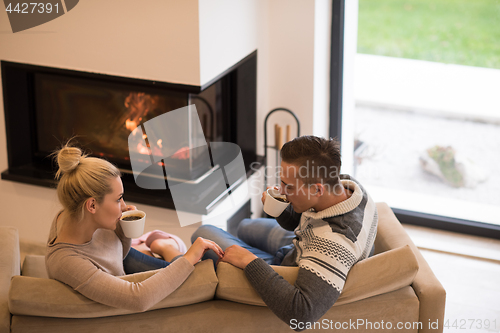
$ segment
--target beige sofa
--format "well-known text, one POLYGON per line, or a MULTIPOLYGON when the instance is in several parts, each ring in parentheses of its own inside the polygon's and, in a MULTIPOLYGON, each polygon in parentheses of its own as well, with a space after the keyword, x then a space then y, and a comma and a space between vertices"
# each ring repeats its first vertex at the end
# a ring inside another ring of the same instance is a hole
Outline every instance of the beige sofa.
MULTIPOLYGON (((247 281, 242 270, 222 262, 215 273, 211 261, 200 262, 190 276, 180 288, 148 311, 137 313, 105 306, 89 300, 62 283, 47 278, 42 256, 26 256, 21 276, 19 245, 17 230, 9 227, 0 228, 1 249, 0 266, 0 332, 226 332, 292 332, 291 328, 312 327, 311 332, 334 328, 344 331, 363 332, 396 330, 400 332, 442 332, 445 302, 445 291, 388 206, 379 202, 379 226, 376 242, 376 255, 355 265, 349 273, 343 293, 334 306, 317 323, 282 322, 268 309, 247 281)), ((274 267, 290 284, 296 279, 298 269, 291 267, 274 267)), ((150 276, 151 271, 122 277, 130 281, 140 281, 150 276)))

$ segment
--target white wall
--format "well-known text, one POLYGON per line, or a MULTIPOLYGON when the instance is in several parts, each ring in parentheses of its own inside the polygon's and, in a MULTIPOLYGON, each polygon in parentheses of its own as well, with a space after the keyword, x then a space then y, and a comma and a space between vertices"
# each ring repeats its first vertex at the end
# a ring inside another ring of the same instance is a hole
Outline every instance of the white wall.
POLYGON ((355 100, 354 90, 355 62, 357 50, 357 37, 358 15, 358 0, 350 0, 345 2, 344 33, 344 49, 343 80, 342 111, 342 135, 341 139, 342 143, 342 168, 340 172, 350 174, 353 172, 354 160, 353 152, 354 148, 354 122, 355 100))
POLYGON ((79 2, 75 8, 59 18, 34 28, 13 34, 5 11, 0 11, 0 59, 26 63, 131 77, 198 85, 200 79, 198 0, 151 0, 141 4, 134 0, 86 0, 79 2))
POLYGON ((257 49, 257 26, 262 15, 258 11, 261 1, 249 0, 151 0, 140 5, 135 0, 109 0, 105 1, 87 0, 81 2, 72 10, 61 17, 37 27, 14 34, 11 31, 6 12, 1 10, 0 30, 5 33, 0 35, 1 59, 54 67, 68 68, 93 72, 194 85, 203 85, 257 49))
MULTIPOLYGON (((306 0, 298 0, 291 2, 287 0, 274 0, 269 2, 269 11, 270 15, 269 26, 269 111, 274 108, 281 107, 289 108, 299 117, 301 124, 301 134, 313 134, 313 98, 314 76, 314 1, 306 0)), ((277 122, 284 125, 289 123, 287 118, 277 117, 277 122)), ((274 121, 269 123, 273 125, 274 121)))
POLYGON ((315 0, 314 39, 314 74, 313 97, 313 134, 317 136, 329 137, 330 87, 330 72, 331 34, 332 2, 329 0, 315 0))
MULTIPOLYGON (((330 38, 331 20, 331 0, 299 0, 291 2, 286 0, 274 0, 269 2, 269 110, 278 107, 290 108, 299 117, 302 135, 309 135, 328 136, 329 114, 330 38)), ((277 116, 274 121, 270 121, 270 126, 274 126, 275 121, 282 124, 294 124, 287 115, 277 116)), ((269 127, 269 134, 274 130, 269 127)), ((292 133, 297 132, 292 127, 292 133)))
POLYGON ((257 43, 258 56, 257 63, 257 129, 257 154, 262 155, 265 153, 263 147, 264 143, 263 136, 264 138, 263 125, 265 116, 270 109, 270 95, 269 91, 270 87, 270 69, 271 67, 269 54, 270 36, 269 37, 271 14, 269 8, 269 0, 258 0, 258 16, 256 28, 258 38, 257 43))
MULTIPOLYGON (((314 82, 315 37, 315 2, 308 0, 289 1, 285 0, 243 0, 239 1, 209 0, 163 0, 149 1, 150 6, 139 6, 136 0, 86 0, 58 19, 23 32, 12 34, 5 11, 0 11, 0 59, 4 60, 163 81, 198 85, 208 81, 220 71, 236 63, 253 50, 258 49, 257 125, 258 153, 263 154, 263 123, 265 115, 274 107, 282 106, 292 109, 301 118, 302 134, 313 134, 314 88, 324 89, 314 82), (220 53, 214 46, 230 41, 229 48, 220 53), (233 12, 224 23, 222 13, 233 12)), ((0 224, 18 227, 22 241, 44 243, 52 218, 59 208, 55 190, 0 180, 0 207, 3 213, 0 224)), ((148 212, 147 230, 159 228, 178 234, 187 242, 196 225, 180 228, 175 213, 168 210, 145 205, 138 205, 148 212)), ((7 158, 3 101, 0 93, 0 171, 7 170, 7 158)), ((251 209, 259 210, 258 201, 251 209)))
POLYGON ((259 12, 258 10, 259 2, 254 0, 199 0, 199 25, 200 47, 200 79, 201 85, 203 85, 257 49, 257 43, 258 37, 256 28, 259 23, 259 12))

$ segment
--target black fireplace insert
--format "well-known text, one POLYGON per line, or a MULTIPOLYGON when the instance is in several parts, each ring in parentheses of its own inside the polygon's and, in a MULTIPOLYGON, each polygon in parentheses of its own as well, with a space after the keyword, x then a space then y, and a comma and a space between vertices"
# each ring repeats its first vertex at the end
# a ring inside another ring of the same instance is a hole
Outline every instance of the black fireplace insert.
MULTIPOLYGON (((122 170, 126 199, 137 202, 168 208, 175 208, 169 190, 155 190, 138 187, 134 179, 128 149, 133 149, 135 153, 155 153, 155 148, 168 144, 168 140, 149 142, 146 136, 143 144, 128 148, 128 137, 142 128, 144 123, 157 117, 190 105, 195 107, 197 117, 186 117, 167 133, 171 137, 184 138, 189 133, 198 128, 208 147, 219 147, 215 142, 227 142, 236 144, 241 149, 247 176, 254 170, 255 162, 262 163, 262 157, 256 155, 256 79, 257 51, 254 52, 203 87, 137 79, 3 61, 1 63, 4 106, 8 155, 8 169, 2 173, 2 179, 44 186, 55 187, 55 166, 50 154, 70 138, 89 155, 107 159, 122 170)), ((171 156, 160 161, 171 177, 179 180, 196 183, 200 196, 188 199, 197 202, 195 213, 206 214, 216 207, 218 201, 238 185, 226 183, 226 193, 210 190, 209 178, 210 168, 199 161, 207 160, 207 150, 195 148, 190 140, 178 144, 171 156)))

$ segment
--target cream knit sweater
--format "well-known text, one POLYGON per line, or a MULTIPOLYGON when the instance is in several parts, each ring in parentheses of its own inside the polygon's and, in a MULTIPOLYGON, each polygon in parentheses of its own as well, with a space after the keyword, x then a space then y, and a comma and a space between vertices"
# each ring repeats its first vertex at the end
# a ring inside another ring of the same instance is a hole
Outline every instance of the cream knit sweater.
POLYGON ((125 237, 119 225, 115 231, 99 229, 95 232, 90 242, 80 245, 65 243, 54 243, 57 235, 57 220, 58 214, 52 224, 47 245, 46 260, 46 266, 49 277, 64 283, 88 298, 100 303, 118 308, 122 308, 134 311, 145 311, 177 289, 186 279, 195 268, 183 256, 176 260, 165 268, 157 270, 156 274, 141 282, 134 283, 118 278, 118 276, 126 275, 123 269, 123 260, 130 248, 131 240, 125 237))

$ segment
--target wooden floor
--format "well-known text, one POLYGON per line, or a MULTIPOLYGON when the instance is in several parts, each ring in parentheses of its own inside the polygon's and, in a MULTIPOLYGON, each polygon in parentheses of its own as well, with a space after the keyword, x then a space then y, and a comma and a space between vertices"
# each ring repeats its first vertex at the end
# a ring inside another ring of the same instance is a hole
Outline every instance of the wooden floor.
POLYGON ((500 240, 494 240, 480 237, 470 236, 425 228, 405 225, 405 228, 414 242, 419 248, 435 274, 444 287, 447 293, 445 316, 445 327, 444 332, 500 332, 500 240))

